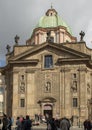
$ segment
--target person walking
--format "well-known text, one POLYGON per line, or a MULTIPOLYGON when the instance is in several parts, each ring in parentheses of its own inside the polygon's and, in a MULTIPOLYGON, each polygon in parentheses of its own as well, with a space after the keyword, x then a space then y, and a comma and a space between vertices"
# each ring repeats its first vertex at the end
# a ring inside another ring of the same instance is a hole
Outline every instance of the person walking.
POLYGON ((7 125, 8 130, 11 130, 12 122, 11 117, 9 117, 8 120, 8 127, 7 125))
POLYGON ((3 122, 2 130, 7 130, 9 122, 6 114, 3 114, 3 118, 2 122, 3 122))
POLYGON ((49 120, 48 118, 47 125, 47 130, 57 130, 56 124, 55 123, 55 119, 51 117, 50 118, 49 120))
POLYGON ((65 117, 61 119, 60 122, 60 129, 63 130, 70 130, 70 121, 65 117))

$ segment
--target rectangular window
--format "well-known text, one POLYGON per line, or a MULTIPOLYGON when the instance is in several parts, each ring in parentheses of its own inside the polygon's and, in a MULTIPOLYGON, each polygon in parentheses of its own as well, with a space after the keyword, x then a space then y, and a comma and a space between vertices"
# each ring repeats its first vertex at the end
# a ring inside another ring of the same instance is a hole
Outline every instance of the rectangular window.
POLYGON ((73 98, 73 107, 77 107, 77 98, 73 98))
POLYGON ((25 99, 20 99, 20 107, 25 107, 25 99))
POLYGON ((53 66, 53 59, 52 55, 46 55, 44 58, 44 68, 52 68, 53 66))

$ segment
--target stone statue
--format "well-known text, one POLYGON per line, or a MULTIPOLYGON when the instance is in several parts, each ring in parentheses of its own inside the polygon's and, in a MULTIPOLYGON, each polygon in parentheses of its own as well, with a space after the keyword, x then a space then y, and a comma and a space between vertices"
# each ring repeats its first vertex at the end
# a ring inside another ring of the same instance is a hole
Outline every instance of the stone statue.
POLYGON ((21 82, 20 89, 20 93, 25 93, 25 83, 23 82, 21 82))
POLYGON ((47 33, 47 37, 46 41, 49 42, 51 34, 51 32, 49 30, 47 33))
POLYGON ((15 43, 17 46, 20 38, 17 34, 14 39, 15 39, 15 43))
POLYGON ((45 87, 45 91, 48 92, 52 91, 51 90, 51 83, 49 82, 47 82, 45 87))
POLYGON ((10 48, 12 47, 8 45, 6 46, 7 52, 8 53, 10 53, 10 48))
POLYGON ((47 33, 47 37, 46 41, 49 42, 54 42, 54 40, 52 36, 51 35, 51 31, 48 31, 47 33))
POLYGON ((73 81, 73 83, 71 87, 72 92, 77 92, 77 81, 73 81))
POLYGON ((80 41, 83 41, 83 39, 85 35, 86 34, 82 31, 79 33, 80 37, 80 41))

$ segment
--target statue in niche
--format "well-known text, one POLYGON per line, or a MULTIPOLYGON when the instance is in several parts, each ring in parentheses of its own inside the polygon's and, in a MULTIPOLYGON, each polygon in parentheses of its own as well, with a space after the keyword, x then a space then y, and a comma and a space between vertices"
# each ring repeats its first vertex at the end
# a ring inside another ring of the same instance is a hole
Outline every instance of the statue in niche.
POLYGON ((87 83, 87 91, 90 95, 90 85, 91 84, 87 83))
POLYGON ((46 41, 49 42, 54 42, 54 37, 51 36, 51 31, 48 31, 47 33, 47 37, 46 41))
POLYGON ((77 90, 77 81, 73 81, 73 84, 71 88, 73 91, 74 92, 78 91, 77 90))
POLYGON ((45 89, 46 92, 50 92, 51 90, 51 83, 50 82, 46 82, 45 89))
POLYGON ((21 82, 20 89, 20 93, 25 93, 25 83, 23 82, 21 82))

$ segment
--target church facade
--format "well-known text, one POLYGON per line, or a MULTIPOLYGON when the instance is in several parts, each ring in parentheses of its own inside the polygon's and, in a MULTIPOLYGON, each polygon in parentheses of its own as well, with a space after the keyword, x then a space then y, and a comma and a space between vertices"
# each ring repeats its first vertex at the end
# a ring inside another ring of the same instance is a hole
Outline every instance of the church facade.
POLYGON ((32 36, 27 40, 25 45, 19 45, 18 41, 20 37, 16 36, 15 39, 15 44, 11 53, 8 44, 7 48, 7 52, 6 57, 7 65, 1 69, 2 74, 5 75, 6 90, 5 91, 5 106, 4 111, 10 116, 16 117, 22 115, 24 116, 28 114, 33 118, 35 114, 47 115, 47 114, 56 118, 57 116, 61 118, 65 116, 73 120, 76 126, 77 124, 83 122, 86 118, 91 118, 92 114, 91 106, 92 92, 92 50, 86 47, 86 43, 82 40, 85 34, 81 30, 80 37, 80 41, 78 42, 76 37, 73 36, 71 30, 68 25, 64 22, 55 9, 52 8, 47 10, 46 14, 41 18, 33 31, 32 36))

